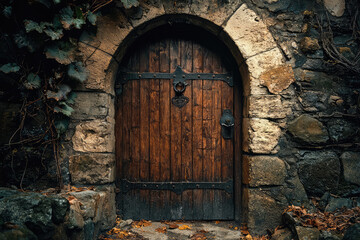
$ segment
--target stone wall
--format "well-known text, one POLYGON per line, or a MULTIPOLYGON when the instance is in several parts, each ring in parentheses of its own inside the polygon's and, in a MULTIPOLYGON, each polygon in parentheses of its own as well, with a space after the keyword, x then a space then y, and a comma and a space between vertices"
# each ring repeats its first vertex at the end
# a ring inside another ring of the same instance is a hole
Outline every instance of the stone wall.
MULTIPOLYGON (((128 11, 121 10, 115 6, 99 19, 97 36, 91 39, 84 39, 80 46, 90 77, 77 91, 78 96, 70 128, 64 139, 62 155, 64 178, 74 185, 103 185, 114 191, 115 169, 114 105, 115 98, 114 85, 118 64, 132 40, 132 36, 141 35, 155 27, 167 22, 160 17, 170 14, 180 14, 192 24, 210 31, 230 48, 238 64, 243 83, 243 149, 242 169, 234 169, 242 173, 243 196, 241 204, 243 211, 243 221, 247 223, 251 232, 261 234, 268 228, 274 228, 280 223, 282 210, 288 205, 309 204, 309 196, 320 196, 327 192, 344 195, 359 187, 360 154, 356 144, 359 140, 358 121, 360 81, 359 77, 334 64, 324 51, 316 18, 328 11, 330 21, 334 26, 334 41, 344 54, 356 54, 359 48, 355 43, 347 42, 352 36, 348 29, 349 17, 339 4, 334 6, 333 2, 345 3, 345 0, 325 1, 326 5, 319 1, 296 1, 284 0, 262 1, 256 0, 230 1, 175 1, 150 1, 140 1, 140 6, 128 11)), ((109 221, 115 221, 115 205, 113 205, 109 221)))

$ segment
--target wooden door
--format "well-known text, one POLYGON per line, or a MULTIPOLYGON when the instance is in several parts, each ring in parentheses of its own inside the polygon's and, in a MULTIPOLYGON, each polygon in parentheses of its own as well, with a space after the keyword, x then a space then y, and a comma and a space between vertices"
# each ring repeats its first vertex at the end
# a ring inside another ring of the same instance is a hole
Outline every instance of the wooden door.
POLYGON ((179 65, 185 73, 229 73, 232 69, 226 69, 221 59, 215 51, 193 40, 169 37, 145 42, 137 46, 125 60, 122 68, 129 72, 140 72, 137 80, 130 80, 123 83, 121 93, 117 97, 116 122, 116 138, 117 182, 120 189, 118 205, 118 209, 123 218, 161 220, 169 219, 206 220, 227 220, 234 219, 234 192, 216 188, 211 189, 211 185, 229 183, 233 189, 234 173, 234 143, 239 134, 235 134, 231 139, 224 139, 221 134, 220 119, 225 109, 230 109, 235 116, 235 122, 239 121, 240 103, 234 104, 234 87, 224 81, 208 79, 186 80, 187 85, 182 95, 188 98, 187 104, 182 107, 175 106, 171 101, 176 95, 173 85, 173 79, 156 78, 155 74, 153 79, 142 79, 140 73, 173 73, 179 65), (185 183, 182 191, 172 191, 165 187, 181 183, 185 183), (194 182, 206 184, 194 186, 189 185, 194 182))

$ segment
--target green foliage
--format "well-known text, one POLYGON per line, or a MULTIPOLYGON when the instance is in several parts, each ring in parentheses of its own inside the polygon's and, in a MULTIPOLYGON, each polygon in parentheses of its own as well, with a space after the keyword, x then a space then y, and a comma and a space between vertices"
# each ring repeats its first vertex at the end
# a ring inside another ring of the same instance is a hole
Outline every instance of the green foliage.
POLYGON ((61 113, 68 117, 70 117, 72 113, 74 110, 73 108, 68 105, 65 101, 63 101, 59 102, 59 105, 54 108, 54 111, 57 113, 61 113))
POLYGON ((77 62, 69 65, 68 72, 69 77, 80 82, 84 82, 87 78, 88 76, 88 72, 86 68, 84 67, 82 62, 77 62))
MULTIPOLYGON (((43 149, 52 144, 53 157, 56 162, 58 147, 57 142, 66 131, 69 125, 69 118, 74 111, 73 104, 75 103, 76 95, 71 88, 87 80, 89 74, 83 62, 82 56, 78 54, 77 47, 80 36, 90 38, 95 32, 95 28, 99 12, 95 12, 104 6, 104 2, 100 0, 73 0, 69 1, 55 0, 2 0, 0 7, 0 77, 9 83, 8 89, 0 89, 14 101, 22 106, 19 121, 19 128, 10 141, 10 146, 20 143, 35 148, 43 149)), ((139 5, 138 0, 121 0, 125 8, 135 7, 139 5)), ((112 2, 108 1, 105 5, 112 2)))
POLYGON ((57 129, 57 131, 59 135, 63 134, 67 131, 69 124, 69 119, 67 118, 63 119, 60 119, 56 120, 54 124, 56 129, 57 129))
POLYGON ((138 0, 121 0, 121 3, 122 1, 124 7, 127 9, 128 9, 132 7, 136 7, 140 5, 139 4, 138 0))
POLYGON ((5 72, 3 73, 17 72, 21 69, 20 68, 16 63, 10 63, 3 65, 0 67, 0 71, 5 72))
POLYGON ((58 90, 55 92, 56 91, 47 90, 46 94, 48 99, 53 99, 57 101, 63 100, 67 98, 67 95, 71 92, 71 88, 67 85, 64 84, 60 85, 58 90))
POLYGON ((26 81, 24 83, 25 88, 29 90, 39 89, 41 86, 41 80, 39 76, 33 73, 30 73, 27 77, 26 81))
POLYGON ((51 59, 55 59, 58 63, 67 65, 74 61, 75 57, 75 54, 76 46, 69 42, 60 41, 58 42, 53 43, 45 48, 45 53, 47 58, 51 59))
POLYGON ((85 20, 84 15, 79 7, 76 7, 74 12, 69 5, 67 7, 60 10, 60 20, 64 28, 65 29, 69 29, 72 27, 76 27, 74 28, 80 29, 83 24, 85 24, 85 20))

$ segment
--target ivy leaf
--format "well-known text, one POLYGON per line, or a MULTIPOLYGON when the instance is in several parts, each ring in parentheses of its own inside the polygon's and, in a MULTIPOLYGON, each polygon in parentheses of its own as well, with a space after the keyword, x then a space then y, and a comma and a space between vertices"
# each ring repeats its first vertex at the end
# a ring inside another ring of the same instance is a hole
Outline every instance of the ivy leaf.
POLYGON ((97 16, 90 11, 87 13, 87 19, 92 25, 96 25, 97 16))
POLYGON ((21 69, 20 68, 16 63, 10 63, 3 65, 0 67, 0 71, 5 72, 3 73, 17 72, 21 69))
POLYGON ((37 31, 38 33, 42 33, 45 28, 50 25, 52 24, 46 22, 42 22, 39 24, 31 20, 26 20, 28 19, 24 20, 25 29, 27 33, 33 31, 37 31))
POLYGON ((12 7, 10 6, 5 6, 3 10, 3 14, 6 18, 10 18, 12 14, 12 7))
POLYGON ((71 91, 71 89, 68 85, 62 84, 61 86, 60 84, 58 91, 56 92, 48 90, 47 89, 46 95, 47 93, 47 98, 52 99, 56 99, 54 100, 59 101, 67 98, 67 94, 71 91))
POLYGON ((87 78, 88 76, 88 72, 86 68, 83 64, 82 62, 77 62, 69 65, 68 70, 68 76, 71 78, 76 80, 80 82, 84 82, 87 78))
POLYGON ((139 4, 138 0, 121 0, 121 3, 122 1, 124 7, 127 9, 131 8, 132 7, 138 7, 139 5, 139 4))
POLYGON ((66 102, 59 102, 59 106, 57 106, 54 108, 54 112, 60 113, 64 114, 64 115, 69 117, 72 113, 74 110, 73 108, 69 106, 66 102))
POLYGON ((31 73, 27 76, 27 80, 28 81, 24 82, 25 89, 26 88, 30 90, 37 89, 41 87, 41 80, 39 76, 33 73, 31 73))
POLYGON ((57 119, 59 120, 55 120, 54 123, 56 129, 58 133, 58 135, 64 134, 67 130, 69 125, 69 119, 57 119))
POLYGON ((61 3, 61 0, 53 0, 54 3, 57 4, 61 3))
POLYGON ((62 38, 63 34, 63 30, 61 29, 51 29, 49 28, 44 30, 45 34, 51 38, 51 40, 60 40, 58 39, 62 38))
POLYGON ((60 20, 62 24, 64 29, 68 30, 73 26, 78 29, 80 29, 83 24, 85 24, 85 21, 82 13, 80 9, 81 15, 79 15, 78 11, 78 9, 76 13, 80 16, 76 18, 74 18, 74 13, 72 9, 71 9, 70 6, 67 7, 60 10, 60 20))
POLYGON ((50 59, 54 59, 61 64, 67 65, 74 61, 75 53, 75 46, 69 42, 57 42, 47 47, 45 50, 46 57, 50 59))
POLYGON ((66 103, 70 104, 74 104, 75 102, 75 100, 77 96, 77 94, 73 92, 71 92, 67 97, 66 103))

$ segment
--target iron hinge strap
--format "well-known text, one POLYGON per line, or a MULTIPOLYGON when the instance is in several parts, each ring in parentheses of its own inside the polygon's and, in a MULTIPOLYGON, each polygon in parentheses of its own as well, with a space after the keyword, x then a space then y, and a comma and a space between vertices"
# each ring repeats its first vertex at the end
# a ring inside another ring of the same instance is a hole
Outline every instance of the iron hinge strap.
POLYGON ((149 190, 169 190, 174 192, 177 194, 181 194, 184 190, 205 189, 214 189, 223 190, 231 194, 233 193, 233 181, 231 180, 224 182, 131 182, 123 178, 120 183, 120 188, 122 193, 125 193, 129 191, 134 189, 149 190))
POLYGON ((121 85, 131 80, 144 79, 174 79, 174 85, 179 82, 185 82, 185 80, 220 80, 226 82, 229 86, 233 87, 233 78, 231 74, 227 73, 222 74, 206 73, 185 73, 180 66, 177 66, 176 70, 172 73, 150 72, 119 72, 118 82, 117 80, 116 88, 121 88, 121 85))

